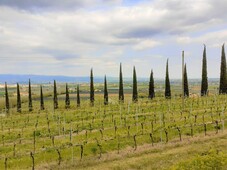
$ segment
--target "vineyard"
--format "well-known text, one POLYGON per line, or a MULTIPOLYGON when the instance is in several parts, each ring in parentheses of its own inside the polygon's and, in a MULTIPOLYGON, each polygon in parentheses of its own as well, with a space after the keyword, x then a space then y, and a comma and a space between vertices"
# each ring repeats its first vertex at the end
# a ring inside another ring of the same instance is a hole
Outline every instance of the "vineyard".
MULTIPOLYGON (((79 108, 76 105, 76 100, 71 100, 71 107, 66 109, 64 100, 59 100, 59 109, 54 109, 53 100, 45 100, 45 110, 40 110, 40 105, 39 101, 33 101, 33 112, 28 112, 28 102, 22 103, 22 112, 18 114, 15 107, 11 109, 9 115, 1 116, 0 125, 0 145, 0 169, 50 169, 51 166, 53 169, 72 168, 84 168, 93 162, 101 161, 107 159, 108 154, 122 155, 139 152, 142 146, 147 146, 147 148, 155 148, 163 146, 168 148, 168 143, 175 143, 187 145, 183 142, 198 138, 205 138, 225 134, 225 130, 227 106, 227 95, 213 95, 201 97, 190 97, 184 99, 184 105, 182 105, 182 100, 179 96, 175 96, 170 99, 166 99, 160 95, 151 100, 144 98, 139 98, 138 103, 131 102, 131 95, 127 94, 124 103, 119 103, 116 95, 111 95, 109 105, 103 105, 103 96, 99 93, 95 98, 94 107, 90 106, 89 100, 83 99, 79 108)), ((226 165, 227 159, 225 159, 220 163, 226 165)), ((219 151, 223 154, 225 151, 219 151)), ((222 157, 226 158, 226 154, 222 157)))
POLYGON ((227 66, 226 51, 227 29, 227 0, 198 0, 93 0, 0 0, 0 170, 181 170, 227 170, 227 66))

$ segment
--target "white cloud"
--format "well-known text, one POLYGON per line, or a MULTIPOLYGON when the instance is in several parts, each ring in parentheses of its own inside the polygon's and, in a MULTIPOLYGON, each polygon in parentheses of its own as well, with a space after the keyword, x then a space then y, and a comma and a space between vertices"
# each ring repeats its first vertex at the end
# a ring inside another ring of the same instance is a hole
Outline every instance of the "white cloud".
POLYGON ((212 47, 216 47, 220 48, 222 43, 223 44, 226 41, 227 37, 227 30, 221 30, 217 31, 214 31, 206 33, 196 37, 190 38, 192 37, 186 36, 181 36, 176 38, 176 42, 180 44, 196 44, 194 43, 202 44, 206 44, 208 46, 212 47))
POLYGON ((192 42, 192 38, 188 36, 181 36, 176 38, 177 43, 182 44, 188 44, 192 42))
MULTIPOLYGON (((224 28, 227 17, 225 10, 227 7, 227 1, 197 0, 187 0, 183 1, 177 0, 157 0, 130 6, 122 6, 122 0, 111 0, 105 1, 101 0, 69 1, 43 1, 45 0, 32 1, 28 3, 24 0, 20 2, 11 0, 4 0, 0 2, 0 46, 1 56, 15 61, 20 60, 25 61, 30 60, 35 65, 42 67, 41 62, 45 62, 55 64, 62 64, 65 68, 67 65, 80 67, 83 70, 96 65, 98 73, 102 74, 105 69, 111 67, 112 71, 118 67, 119 62, 126 60, 126 58, 135 53, 136 56, 143 55, 147 55, 146 51, 151 52, 154 47, 161 48, 166 48, 148 55, 155 56, 175 55, 172 51, 174 50, 179 52, 180 48, 172 49, 168 49, 168 45, 176 44, 180 45, 185 44, 189 45, 193 43, 198 44, 206 43, 207 45, 214 46, 225 41, 227 37, 227 32, 224 28), (95 2, 99 7, 103 2, 107 6, 91 10, 92 5, 96 7, 95 2), (33 7, 42 8, 42 11, 31 12, 30 9, 35 9, 33 7), (72 6, 80 7, 76 10, 67 10, 72 6), (224 29, 217 32, 216 27, 224 29), (208 32, 202 35, 203 30, 208 32), (170 54, 165 52, 169 50, 170 54)), ((4 72, 10 72, 16 70, 4 68, 4 72)), ((26 72, 25 68, 21 68, 21 72, 26 72)), ((56 73, 61 72, 55 68, 56 73)), ((62 68, 62 74, 66 74, 62 68)), ((0 63, 1 67, 5 63, 0 63)), ((70 74, 79 74, 75 72, 70 74)))
POLYGON ((161 43, 157 41, 153 40, 142 40, 132 48, 136 49, 134 50, 141 50, 150 49, 159 45, 161 45, 161 43))

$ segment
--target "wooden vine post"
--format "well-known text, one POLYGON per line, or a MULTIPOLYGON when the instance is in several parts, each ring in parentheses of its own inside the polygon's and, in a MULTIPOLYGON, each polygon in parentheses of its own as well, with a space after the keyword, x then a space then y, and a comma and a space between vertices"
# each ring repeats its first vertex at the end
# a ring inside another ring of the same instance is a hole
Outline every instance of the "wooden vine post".
POLYGON ((32 160, 32 170, 36 169, 35 168, 35 166, 34 153, 33 152, 30 152, 30 156, 32 160))
POLYGON ((134 150, 137 150, 137 146, 136 135, 133 136, 134 142, 134 150))
POLYGON ((58 154, 58 165, 60 166, 62 159, 61 154, 59 150, 60 149, 56 149, 56 150, 58 154))

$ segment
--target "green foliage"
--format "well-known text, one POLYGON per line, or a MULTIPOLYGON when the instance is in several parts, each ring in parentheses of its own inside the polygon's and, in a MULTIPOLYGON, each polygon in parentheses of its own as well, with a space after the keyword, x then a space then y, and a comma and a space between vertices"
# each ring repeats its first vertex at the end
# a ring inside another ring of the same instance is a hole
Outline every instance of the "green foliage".
POLYGON ((185 63, 184 70, 184 96, 189 97, 189 89, 188 84, 187 71, 186 65, 185 63))
POLYGON ((93 75, 93 69, 91 69, 90 78, 90 102, 91 106, 94 106, 94 99, 95 101, 94 96, 94 88, 93 75))
POLYGON ((29 100, 28 104, 29 110, 31 112, 33 110, 32 105, 32 97, 31 86, 31 82, 29 78, 29 87, 28 91, 29 95, 28 96, 28 102, 29 100))
POLYGON ((79 85, 77 85, 77 107, 81 106, 80 105, 80 94, 79 85))
POLYGON ((17 82, 17 112, 21 112, 21 103, 20 90, 19 84, 17 82))
POLYGON ((66 82, 66 94, 65 103, 65 107, 66 109, 70 108, 70 101, 69 94, 68 85, 66 82))
POLYGON ((198 170, 213 169, 222 170, 220 169, 225 169, 227 166, 227 154, 218 150, 214 149, 212 149, 207 152, 200 155, 198 155, 189 160, 184 161, 179 163, 172 168, 172 169, 177 170, 192 170, 190 169, 198 170))
POLYGON ((95 156, 97 152, 97 148, 96 147, 92 147, 91 150, 91 151, 95 156))
POLYGON ((5 107, 7 114, 9 111, 9 107, 10 109, 9 104, 9 100, 8 93, 7 84, 5 81, 5 107))
POLYGON ((105 75, 104 82, 104 105, 108 105, 108 93, 107 82, 106 77, 105 75))
POLYGON ((119 80, 119 102, 124 103, 124 95, 123 82, 122 67, 121 63, 120 64, 119 80))
POLYGON ((202 75, 201 90, 201 96, 203 96, 207 95, 208 91, 208 83, 207 70, 207 66, 206 51, 206 46, 204 45, 203 57, 202 66, 202 75))
POLYGON ((221 61, 220 76, 219 92, 219 94, 226 94, 227 92, 227 73, 226 62, 226 58, 225 54, 224 43, 222 47, 221 61))
POLYGON ((152 69, 150 75, 149 88, 149 94, 148 98, 153 99, 155 97, 154 84, 153 71, 152 69))
POLYGON ((169 76, 168 65, 168 61, 167 59, 166 67, 166 71, 165 86, 165 95, 166 99, 170 99, 171 97, 171 90, 169 76))
MULTIPOLYGON (((41 136, 41 132, 42 131, 38 130, 36 131, 35 132, 35 136, 37 137, 41 136)), ((32 135, 33 137, 33 134, 32 135)))
POLYGON ((43 94, 42 85, 40 85, 40 110, 44 110, 45 109, 44 104, 43 94))
POLYGON ((138 101, 138 97, 137 84, 137 79, 135 65, 133 68, 133 91, 132 100, 133 102, 137 102, 138 101))
POLYGON ((57 91, 56 82, 54 79, 54 96, 53 100, 54 104, 54 109, 58 109, 58 104, 57 91))

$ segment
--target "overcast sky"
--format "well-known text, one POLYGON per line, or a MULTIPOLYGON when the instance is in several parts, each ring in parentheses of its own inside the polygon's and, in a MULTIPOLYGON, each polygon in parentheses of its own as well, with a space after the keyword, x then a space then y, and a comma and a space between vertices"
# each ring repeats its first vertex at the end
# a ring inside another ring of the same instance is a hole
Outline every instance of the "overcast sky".
POLYGON ((166 61, 169 57, 169 66, 170 78, 181 78, 181 54, 183 49, 185 52, 185 60, 187 64, 188 74, 188 78, 200 78, 202 61, 203 44, 207 45, 208 75, 209 78, 219 77, 220 69, 221 47, 223 43, 227 40, 227 0, 221 0, 121 0, 26 0, 0 0, 0 74, 22 74, 84 76, 89 76, 90 68, 93 68, 95 76, 118 76, 119 72, 119 63, 122 62, 124 77, 131 77, 133 67, 135 64, 138 77, 149 77, 150 71, 153 68, 155 78, 164 78, 166 61))

